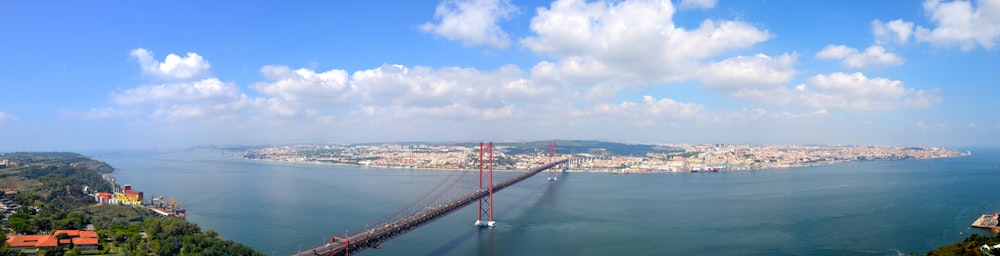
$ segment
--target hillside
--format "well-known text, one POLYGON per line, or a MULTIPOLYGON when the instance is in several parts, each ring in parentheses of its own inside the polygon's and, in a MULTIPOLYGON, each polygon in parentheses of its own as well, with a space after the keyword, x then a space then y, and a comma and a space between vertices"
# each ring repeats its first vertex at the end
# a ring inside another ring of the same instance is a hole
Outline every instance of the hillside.
MULTIPOLYGON (((19 206, 2 227, 4 241, 8 236, 21 235, 45 235, 57 230, 82 230, 93 227, 99 239, 97 250, 84 251, 89 254, 134 255, 173 255, 184 254, 207 255, 264 255, 247 246, 223 239, 213 230, 202 231, 198 225, 177 218, 161 216, 143 207, 106 204, 100 205, 96 203, 93 196, 88 194, 97 191, 112 191, 112 185, 102 178, 101 174, 113 172, 113 168, 108 164, 74 153, 57 152, 53 153, 2 153, 0 159, 6 159, 9 164, 0 167, 0 187, 11 193, 2 196, 19 206)), ((81 248, 60 242, 56 247, 39 247, 38 255, 78 255, 81 248)), ((14 250, 5 243, 0 248, 0 255, 17 255, 20 250, 14 250)))

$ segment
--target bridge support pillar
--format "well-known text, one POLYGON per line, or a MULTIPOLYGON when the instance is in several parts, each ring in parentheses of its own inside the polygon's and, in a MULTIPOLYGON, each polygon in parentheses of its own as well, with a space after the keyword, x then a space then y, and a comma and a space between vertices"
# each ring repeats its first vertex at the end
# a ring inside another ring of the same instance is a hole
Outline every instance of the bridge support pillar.
POLYGON ((480 142, 479 167, 480 174, 479 189, 481 191, 488 188, 488 196, 484 197, 479 200, 479 208, 475 225, 483 227, 493 227, 495 223, 493 216, 493 181, 492 177, 493 169, 493 142, 486 144, 480 142), (484 177, 484 164, 488 163, 488 177, 484 177), (488 178, 488 187, 484 187, 484 180, 488 178), (488 150, 488 159, 484 159, 484 156, 488 150), (488 217, 486 221, 484 221, 484 214, 488 217))
MULTIPOLYGON (((548 154, 550 158, 550 163, 554 163, 556 158, 557 153, 556 152, 556 143, 555 141, 551 141, 548 145, 548 154)), ((555 171, 556 167, 554 166, 548 170, 548 179, 549 181, 553 181, 557 180, 557 176, 555 171)))

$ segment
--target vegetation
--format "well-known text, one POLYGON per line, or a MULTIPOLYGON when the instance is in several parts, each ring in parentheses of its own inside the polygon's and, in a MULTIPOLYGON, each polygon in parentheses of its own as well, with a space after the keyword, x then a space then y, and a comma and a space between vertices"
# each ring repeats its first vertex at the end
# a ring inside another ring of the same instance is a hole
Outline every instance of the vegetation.
MULTIPOLYGON (((86 192, 113 190, 111 184, 103 179, 101 174, 110 172, 114 169, 105 163, 93 160, 74 153, 6 153, 1 156, 16 164, 0 169, 0 188, 15 188, 20 191, 10 199, 22 206, 17 213, 9 216, 0 233, 4 239, 9 233, 22 234, 46 234, 58 229, 83 230, 89 224, 93 224, 101 241, 99 254, 126 255, 264 255, 247 246, 220 238, 217 232, 210 230, 204 232, 195 224, 179 219, 161 216, 147 209, 140 207, 112 205, 96 205, 92 196, 86 192)), ((38 255, 77 255, 81 253, 78 249, 66 247, 48 251, 39 251, 38 255)), ((19 255, 4 243, 0 247, 0 255, 19 255)))
MULTIPOLYGON (((984 245, 988 245, 992 246, 1000 243, 1000 235, 994 236, 984 236, 976 234, 972 234, 962 242, 954 243, 935 249, 926 255, 933 256, 969 255, 990 255, 980 248, 984 245)), ((993 255, 1000 253, 1000 249, 994 249, 994 252, 989 252, 993 255)))

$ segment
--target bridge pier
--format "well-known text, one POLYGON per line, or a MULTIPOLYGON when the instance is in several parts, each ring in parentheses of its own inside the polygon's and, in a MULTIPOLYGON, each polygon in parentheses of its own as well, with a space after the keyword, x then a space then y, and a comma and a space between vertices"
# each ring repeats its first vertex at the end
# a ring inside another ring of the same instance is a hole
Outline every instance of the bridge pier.
MULTIPOLYGON (((549 160, 550 163, 554 163, 557 154, 556 151, 556 145, 555 141, 551 141, 548 145, 548 154, 550 159, 549 160)), ((554 168, 549 169, 548 176, 548 180, 551 181, 555 181, 557 180, 557 176, 555 171, 556 167, 552 167, 554 168)))
POLYGON ((493 227, 495 223, 493 216, 493 161, 493 142, 486 144, 480 142, 479 167, 480 172, 479 191, 486 189, 490 190, 489 191, 488 197, 484 197, 479 200, 479 208, 475 225, 482 227, 493 227), (484 188, 484 161, 483 156, 487 150, 489 151, 488 156, 488 178, 489 184, 488 188, 484 188), (488 221, 483 221, 483 215, 488 215, 488 221))
POLYGON ((494 227, 496 222, 494 221, 487 221, 477 220, 475 223, 476 226, 485 227, 494 227))

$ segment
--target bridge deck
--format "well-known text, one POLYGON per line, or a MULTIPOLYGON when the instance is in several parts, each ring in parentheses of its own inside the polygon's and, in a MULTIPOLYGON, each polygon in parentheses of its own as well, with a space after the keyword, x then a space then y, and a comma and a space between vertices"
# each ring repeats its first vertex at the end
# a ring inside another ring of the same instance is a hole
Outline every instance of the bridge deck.
MULTIPOLYGON (((376 227, 347 236, 345 241, 337 241, 307 249, 293 255, 299 256, 314 255, 345 255, 351 252, 357 252, 369 248, 376 247, 387 241, 451 213, 484 197, 489 195, 489 189, 482 189, 439 205, 423 210, 389 223, 381 227, 376 227)), ((552 168, 556 165, 566 163, 568 159, 558 161, 534 168, 528 172, 502 182, 494 184, 492 191, 496 192, 515 184, 545 170, 552 168)))

